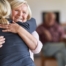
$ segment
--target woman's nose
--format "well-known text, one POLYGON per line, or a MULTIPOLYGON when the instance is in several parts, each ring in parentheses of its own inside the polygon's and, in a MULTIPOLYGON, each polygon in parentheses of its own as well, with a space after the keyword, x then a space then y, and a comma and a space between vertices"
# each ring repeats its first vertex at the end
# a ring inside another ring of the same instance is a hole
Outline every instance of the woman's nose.
POLYGON ((20 16, 22 16, 22 12, 20 10, 19 15, 20 16))

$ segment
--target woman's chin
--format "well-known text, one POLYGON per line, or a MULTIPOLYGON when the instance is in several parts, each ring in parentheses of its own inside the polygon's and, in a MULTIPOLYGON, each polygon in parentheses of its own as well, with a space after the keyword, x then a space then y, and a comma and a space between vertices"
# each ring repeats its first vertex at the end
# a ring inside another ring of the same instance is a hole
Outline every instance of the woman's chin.
POLYGON ((16 20, 16 22, 21 21, 19 22, 24 22, 21 20, 16 20))

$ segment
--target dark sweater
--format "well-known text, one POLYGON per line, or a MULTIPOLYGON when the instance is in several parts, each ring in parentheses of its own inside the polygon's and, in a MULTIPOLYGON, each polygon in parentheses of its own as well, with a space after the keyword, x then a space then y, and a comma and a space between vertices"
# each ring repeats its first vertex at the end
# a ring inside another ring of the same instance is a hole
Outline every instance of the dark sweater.
MULTIPOLYGON (((0 66, 30 66, 34 66, 34 64, 30 57, 29 48, 28 47, 19 35, 14 33, 8 32, 6 33, 1 31, 3 30, 0 28, 0 36, 4 36, 6 38, 5 45, 4 43, 2 48, 0 48, 0 66), (28 60, 27 62, 25 61, 28 60), (28 64, 29 65, 27 65, 27 64, 28 64), (30 64, 31 64, 32 65, 30 65, 30 64)), ((17 22, 17 24, 18 24, 24 28, 31 33, 36 29, 36 24, 35 19, 32 18, 32 19, 24 23, 20 22, 17 22)), ((11 20, 8 21, 13 22, 11 20)))

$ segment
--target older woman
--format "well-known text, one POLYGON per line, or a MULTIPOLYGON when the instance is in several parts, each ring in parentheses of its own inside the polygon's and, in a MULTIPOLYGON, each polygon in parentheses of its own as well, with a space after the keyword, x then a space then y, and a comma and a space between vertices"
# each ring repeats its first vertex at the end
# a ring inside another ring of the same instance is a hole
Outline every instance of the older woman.
MULTIPOLYGON (((18 21, 26 22, 27 20, 31 20, 31 17, 32 17, 31 9, 30 8, 26 1, 23 0, 21 1, 21 0, 12 0, 10 1, 10 0, 8 0, 11 6, 12 9, 12 14, 11 14, 11 17, 14 22, 17 22, 18 21)), ((21 35, 19 33, 20 37, 23 39, 23 37, 25 42, 28 42, 26 43, 30 49, 31 51, 30 50, 31 58, 33 59, 33 53, 39 53, 41 51, 41 48, 42 48, 42 44, 39 39, 38 33, 35 31, 32 33, 32 35, 30 34, 28 35, 28 33, 26 32, 23 33, 25 35, 25 33, 26 33, 27 36, 25 37, 25 36, 22 36, 22 34, 21 35), (34 35, 32 36, 32 35, 34 35), (36 37, 34 38, 34 37, 36 37), (35 39, 35 38, 37 38, 35 39), (33 36, 34 36, 34 37, 33 36), (37 39, 37 40, 36 40, 37 39), (31 41, 31 42, 30 42, 31 41)), ((22 30, 19 31, 21 33, 20 31, 22 30)), ((33 25, 33 26, 35 26, 33 25)), ((10 29, 9 29, 10 30, 10 29)), ((23 32, 23 31, 22 31, 23 32)))
MULTIPOLYGON (((21 26, 15 23, 15 22, 20 21, 20 22, 24 22, 24 24, 27 24, 25 22, 30 19, 30 18, 29 19, 25 19, 31 16, 30 15, 28 11, 29 8, 27 4, 25 1, 22 1, 22 2, 18 0, 13 0, 13 1, 10 1, 10 3, 12 8, 12 17, 11 17, 14 22, 14 23, 8 25, 5 25, 2 28, 5 28, 6 30, 3 30, 3 32, 12 32, 12 33, 17 33, 23 40, 26 44, 34 53, 39 52, 41 50, 42 45, 41 42, 39 41, 39 39, 38 39, 38 34, 36 32, 33 32, 32 34, 35 35, 36 34, 37 35, 36 38, 32 36, 29 32, 26 31, 24 28, 22 28, 21 26), (13 8, 14 6, 17 6, 17 7, 13 8), (12 7, 13 4, 13 7, 12 7), (39 48, 40 45, 40 48, 39 48), (37 51, 37 50, 39 50, 37 51), (24 8, 23 8, 24 7, 24 8), (27 12, 26 11, 27 11, 27 12), (36 39, 37 38, 37 39, 36 39), (39 49, 38 49, 39 48, 39 49)), ((20 61, 17 61, 17 63, 15 62, 15 64, 13 64, 13 66, 17 65, 17 66, 20 65, 20 66, 25 66, 26 65, 27 66, 30 65, 30 66, 35 66, 33 64, 31 64, 32 63, 32 61, 28 61, 28 60, 25 61, 24 59, 25 62, 26 62, 25 65, 23 65, 24 63, 22 63, 20 62, 21 60, 20 61), (28 63, 26 64, 26 63, 28 63), (21 65, 22 64, 22 65, 21 65)), ((12 58, 11 57, 9 63, 11 63, 11 60, 16 59, 16 56, 14 58, 12 57, 12 58)), ((20 58, 21 58, 21 55, 20 55, 20 58)), ((7 45, 4 44, 5 46, 7 45)), ((7 63, 6 61, 5 63, 7 63)), ((19 53, 18 56, 19 56, 19 53)), ((9 59, 9 58, 6 58, 9 59)), ((23 56, 25 56, 23 55, 23 56)), ((19 58, 17 60, 18 60, 19 58)), ((30 22, 29 22, 30 23, 30 22)), ((23 48, 23 47, 22 48, 23 48)), ((26 52, 25 52, 26 53, 26 52)), ((15 54, 16 55, 16 54, 15 54)), ((25 55, 26 55, 26 54, 25 55)), ((28 58, 27 58, 28 59, 28 58)), ((29 58, 30 59, 30 58, 29 58)), ((13 61, 12 61, 13 62, 13 61)))
MULTIPOLYGON (((11 6, 12 9, 12 14, 11 14, 11 17, 14 22, 16 22, 21 20, 22 22, 26 22, 28 20, 29 21, 29 18, 31 22, 33 20, 33 18, 31 18, 32 17, 31 9, 30 8, 26 1, 23 0, 8 0, 11 6), (22 12, 19 12, 19 8, 22 7, 20 11, 22 11, 22 12), (19 16, 20 18, 24 18, 24 19, 19 19, 19 16), (19 14, 23 13, 22 15, 19 14), (29 14, 27 14, 29 12, 29 14), (20 6, 20 5, 22 5, 20 6), (27 7, 26 6, 27 6, 27 7), (23 12, 24 11, 24 12, 23 12), (18 13, 17 13, 18 12, 18 13), (26 17, 25 16, 26 16, 26 17)), ((33 32, 32 35, 29 33, 24 29, 21 31, 21 29, 20 28, 19 35, 24 40, 24 42, 26 42, 26 44, 28 45, 29 48, 30 48, 30 55, 31 57, 34 61, 33 54, 36 54, 39 53, 41 51, 42 45, 41 41, 39 40, 39 36, 38 33, 36 31, 33 32), (22 34, 25 34, 22 36, 22 34), (28 35, 25 37, 25 35, 28 35), (22 32, 22 33, 21 32, 22 32), (33 35, 33 36, 32 36, 33 35)), ((15 29, 13 24, 9 25, 9 28, 5 31, 8 32, 8 29, 9 29, 9 32, 14 32, 16 30, 16 28, 15 29), (11 27, 11 28, 10 27, 11 27), (10 29, 9 28, 10 28, 10 29), (13 28, 13 29, 12 29, 13 28), (10 31, 11 30, 11 31, 10 31)), ((15 24, 15 27, 19 27, 15 24)), ((31 26, 31 27, 33 27, 31 26)), ((8 25, 7 25, 8 26, 8 25)), ((34 26, 34 25, 33 25, 34 26)), ((5 26, 4 26, 5 27, 5 26)))

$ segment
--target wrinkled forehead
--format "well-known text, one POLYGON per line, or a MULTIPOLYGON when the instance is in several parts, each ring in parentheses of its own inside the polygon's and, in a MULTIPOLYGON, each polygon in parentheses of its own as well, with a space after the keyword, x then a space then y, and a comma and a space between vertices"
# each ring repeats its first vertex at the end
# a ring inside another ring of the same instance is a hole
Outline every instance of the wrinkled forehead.
POLYGON ((18 5, 12 9, 20 9, 18 8, 24 9, 28 9, 27 5, 23 3, 23 4, 18 5))
POLYGON ((54 18, 55 20, 56 16, 54 13, 46 13, 45 16, 45 18, 54 18))

